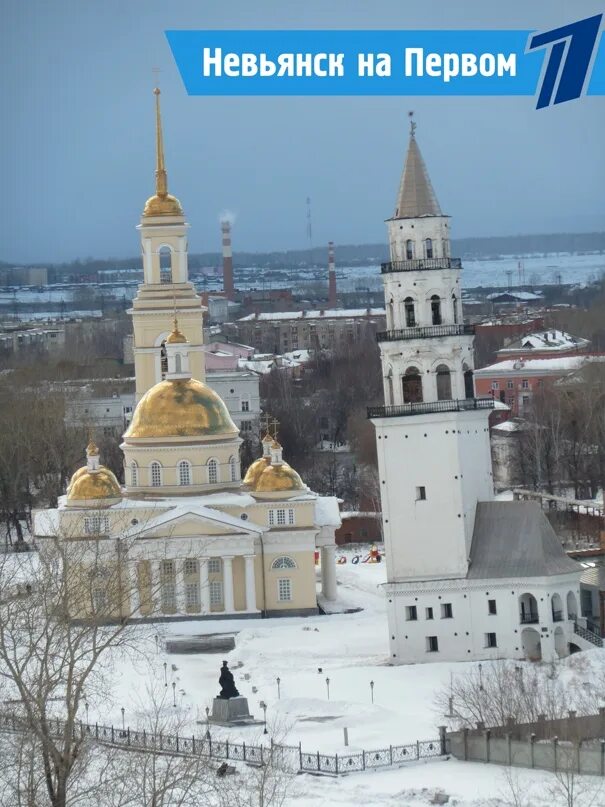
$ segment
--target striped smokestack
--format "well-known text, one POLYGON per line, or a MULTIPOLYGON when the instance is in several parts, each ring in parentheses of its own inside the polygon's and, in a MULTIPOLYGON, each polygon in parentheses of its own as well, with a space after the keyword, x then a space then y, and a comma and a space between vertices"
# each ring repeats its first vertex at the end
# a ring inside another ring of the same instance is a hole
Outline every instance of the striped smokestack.
POLYGON ((336 278, 335 269, 334 248, 334 244, 331 240, 328 244, 328 272, 329 276, 328 297, 328 308, 332 309, 336 308, 336 278))
POLYGON ((227 298, 232 299, 234 295, 233 266, 232 256, 231 235, 231 224, 229 220, 225 219, 221 221, 222 241, 223 271, 223 287, 227 298))

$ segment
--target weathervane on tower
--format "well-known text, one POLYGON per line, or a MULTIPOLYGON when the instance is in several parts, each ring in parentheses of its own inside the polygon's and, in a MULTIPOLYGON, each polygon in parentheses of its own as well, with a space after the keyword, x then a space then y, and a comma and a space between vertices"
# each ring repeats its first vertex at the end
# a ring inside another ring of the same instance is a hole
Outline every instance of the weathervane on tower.
POLYGON ((408 116, 410 120, 410 137, 414 138, 415 136, 415 132, 417 124, 415 122, 413 118, 414 114, 414 111, 408 111, 408 116))

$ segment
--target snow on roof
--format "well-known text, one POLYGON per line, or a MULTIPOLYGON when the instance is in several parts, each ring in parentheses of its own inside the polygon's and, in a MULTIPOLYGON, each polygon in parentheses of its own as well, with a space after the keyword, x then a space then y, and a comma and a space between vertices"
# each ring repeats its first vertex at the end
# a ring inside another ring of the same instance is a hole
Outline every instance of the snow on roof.
POLYGON ((517 421, 513 420, 508 420, 503 422, 492 427, 492 431, 508 433, 519 431, 523 428, 522 424, 517 421))
POLYGON ((536 373, 544 373, 576 370, 588 361, 605 361, 605 356, 591 356, 581 355, 579 356, 565 356, 549 358, 531 359, 509 359, 475 370, 475 376, 495 376, 517 372, 521 374, 536 373))
POLYGON ((492 293, 487 295, 485 299, 494 300, 498 298, 507 296, 515 300, 525 301, 542 300, 543 298, 542 294, 520 291, 503 291, 492 293))
POLYGON ((494 407, 492 408, 499 410, 510 410, 511 407, 501 401, 497 399, 494 399, 494 407))
POLYGON ((269 321, 303 319, 358 318, 369 316, 385 316, 385 308, 360 308, 358 309, 332 309, 280 312, 267 312, 256 314, 251 314, 239 319, 238 322, 255 321, 269 321))
POLYGON ((338 501, 337 497, 317 497, 315 500, 315 523, 319 526, 328 526, 341 527, 341 518, 338 501))
POLYGON ((542 350, 546 349, 552 351, 573 349, 579 347, 584 347, 590 341, 581 337, 576 337, 565 332, 555 329, 548 330, 544 330, 535 332, 522 337, 501 349, 498 353, 503 353, 514 350, 522 350, 526 349, 533 350, 538 349, 542 350))

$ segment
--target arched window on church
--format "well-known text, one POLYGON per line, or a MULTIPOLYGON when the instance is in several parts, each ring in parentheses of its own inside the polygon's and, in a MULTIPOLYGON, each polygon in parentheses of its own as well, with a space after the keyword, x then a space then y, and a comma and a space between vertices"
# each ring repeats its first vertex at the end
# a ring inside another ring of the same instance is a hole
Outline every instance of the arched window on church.
POLYGON ((437 380, 437 400, 451 400, 452 396, 451 377, 449 366, 442 364, 436 368, 437 380))
POLYGON ((453 321, 455 325, 456 324, 458 323, 458 301, 457 297, 455 293, 453 293, 452 296, 453 321))
POLYGON ((160 276, 160 284, 169 284, 173 282, 172 271, 172 252, 170 248, 166 246, 162 246, 159 252, 160 276))
POLYGON ((273 561, 271 568, 275 570, 288 569, 293 569, 297 568, 296 563, 293 559, 287 556, 280 556, 273 561))
POLYGON ((441 301, 440 297, 437 295, 431 295, 431 307, 432 325, 442 325, 441 301))
POLYGON ((182 359, 181 354, 176 353, 175 358, 175 372, 177 373, 181 373, 182 371, 182 359))
POLYGON ((465 363, 463 366, 464 379, 465 397, 467 399, 471 399, 475 397, 474 388, 474 383, 473 372, 465 363))
POLYGON ((408 260, 412 260, 414 256, 413 246, 413 242, 410 238, 406 242, 406 259, 408 260))
POLYGON ((178 484, 181 486, 187 486, 191 485, 191 464, 186 460, 181 460, 178 464, 178 484))
POLYGON ((162 482, 162 469, 161 464, 157 461, 152 461, 150 465, 150 470, 151 486, 156 487, 161 486, 162 482))
POLYGON ((165 345, 165 341, 162 341, 160 348, 160 360, 161 378, 163 381, 168 371, 168 366, 167 353, 165 345))
POLYGON ((136 462, 132 460, 130 467, 131 486, 136 487, 138 484, 138 466, 136 462))
POLYGON ((207 463, 208 475, 208 484, 218 484, 218 461, 212 457, 207 463))
POLYGON ((427 238, 425 241, 425 257, 428 259, 432 259, 434 255, 433 247, 433 243, 431 238, 427 238))
POLYGON ((416 327, 415 306, 413 298, 408 296, 404 301, 405 323, 406 327, 416 327))
POLYGON ((233 482, 237 481, 237 461, 235 456, 231 456, 229 460, 230 480, 233 482))
POLYGON ((416 367, 412 366, 407 368, 402 378, 403 398, 404 403, 418 403, 423 401, 422 384, 422 380, 419 369, 416 367))

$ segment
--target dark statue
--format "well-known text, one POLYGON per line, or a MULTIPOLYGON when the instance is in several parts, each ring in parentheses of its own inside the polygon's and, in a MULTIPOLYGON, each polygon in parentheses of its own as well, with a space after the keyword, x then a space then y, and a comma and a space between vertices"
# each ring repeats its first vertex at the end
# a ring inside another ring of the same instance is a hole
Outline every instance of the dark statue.
POLYGON ((239 693, 235 686, 232 672, 229 670, 227 661, 223 661, 223 665, 220 672, 219 683, 221 687, 219 698, 224 699, 228 699, 236 697, 239 697, 239 693))

